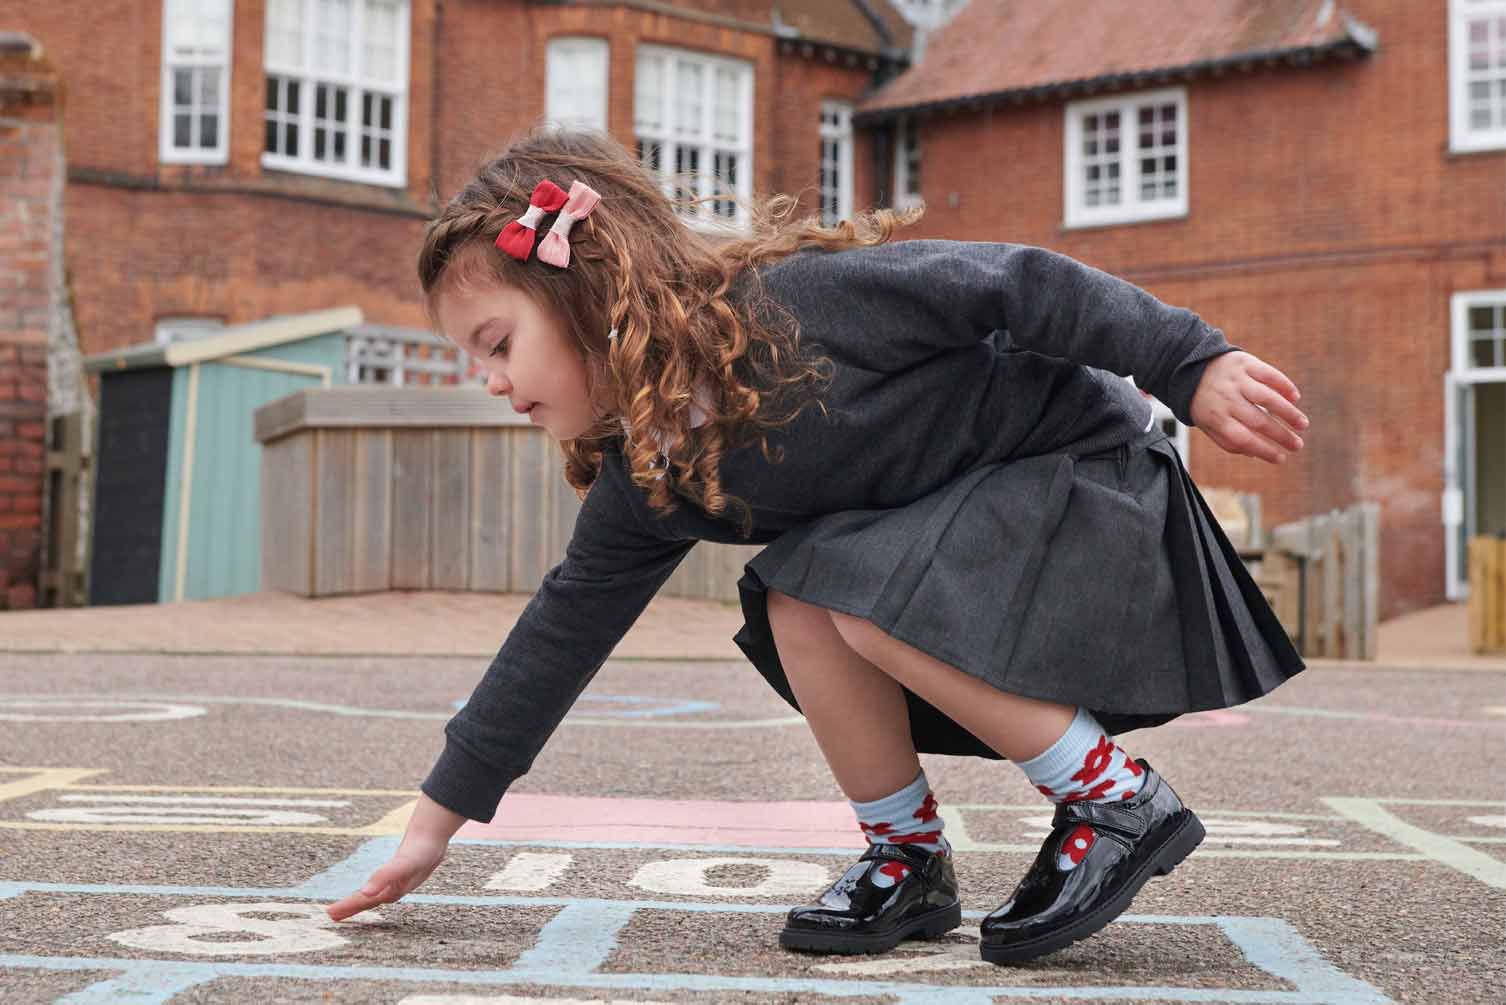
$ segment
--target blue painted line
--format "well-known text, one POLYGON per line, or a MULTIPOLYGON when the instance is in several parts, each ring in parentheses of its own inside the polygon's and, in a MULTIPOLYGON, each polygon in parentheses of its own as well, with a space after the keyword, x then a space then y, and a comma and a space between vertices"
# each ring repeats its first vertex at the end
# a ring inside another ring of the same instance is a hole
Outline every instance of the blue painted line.
POLYGON ((174 997, 200 984, 211 982, 219 977, 212 966, 152 961, 138 961, 137 965, 118 976, 91 984, 84 988, 54 1000, 54 1005, 117 1005, 124 1002, 130 1005, 165 1005, 174 997))
MULTIPOLYGON (((588 693, 580 696, 571 715, 580 714, 599 717, 636 718, 665 717, 718 711, 722 707, 720 703, 701 700, 650 696, 618 695, 593 695, 588 693), (631 705, 648 706, 634 709, 596 708, 590 706, 610 706, 631 705)), ((457 710, 465 706, 468 699, 452 701, 452 707, 457 710)))
POLYGON ((400 843, 400 836, 392 835, 365 840, 353 853, 330 868, 311 877, 301 885, 289 889, 288 895, 318 899, 331 898, 338 899, 360 888, 375 870, 389 861, 400 843))
MULTIPOLYGON (((1338 991, 1314 993, 1302 987, 1295 991, 1157 987, 1020 987, 1008 986, 960 988, 905 982, 629 973, 625 974, 554 974, 547 977, 550 988, 578 988, 616 991, 691 992, 730 991, 818 995, 871 1000, 891 996, 907 1002, 979 1002, 998 997, 1088 1000, 1154 1000, 1245 1005, 1389 1005, 1389 998, 1357 997, 1338 991)), ((211 965, 112 958, 62 958, 0 955, 0 968, 18 969, 122 971, 125 976, 149 973, 154 976, 137 978, 136 986, 150 992, 151 981, 172 982, 179 991, 208 979, 227 977, 272 978, 350 982, 364 981, 441 982, 495 986, 539 984, 543 976, 531 970, 475 971, 383 967, 216 963, 211 965)), ((89 994, 109 983, 120 987, 121 976, 86 988, 79 995, 89 994)), ((75 999, 92 1005, 103 1000, 97 997, 75 999)), ((165 996, 137 1001, 166 1002, 165 996)))
POLYGON ((1220 917, 1216 922, 1226 936, 1253 965, 1308 992, 1334 995, 1356 1003, 1381 1003, 1390 1001, 1385 995, 1369 984, 1349 976, 1326 960, 1287 923, 1278 919, 1258 917, 1220 917))
POLYGON ((566 907, 542 928, 534 946, 520 956, 511 969, 516 973, 533 973, 544 983, 554 983, 559 977, 567 975, 587 976, 606 963, 618 947, 618 935, 634 916, 635 908, 621 903, 609 905, 599 901, 595 903, 577 903, 566 907))

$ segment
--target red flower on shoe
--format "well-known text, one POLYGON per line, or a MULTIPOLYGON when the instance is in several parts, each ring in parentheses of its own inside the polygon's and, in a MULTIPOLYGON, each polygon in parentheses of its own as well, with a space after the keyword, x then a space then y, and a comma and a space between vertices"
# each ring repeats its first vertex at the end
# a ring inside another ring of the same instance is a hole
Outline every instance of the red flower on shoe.
POLYGON ((937 803, 932 794, 928 792, 926 797, 922 805, 914 815, 914 817, 922 822, 929 822, 937 818, 937 803))
POLYGON ((880 887, 889 887, 904 879, 910 870, 909 866, 903 863, 891 861, 887 861, 876 870, 874 877, 874 885, 880 887), (889 880, 889 882, 883 882, 881 878, 889 880))
POLYGON ((1115 746, 1105 734, 1100 739, 1098 745, 1085 756, 1082 769, 1070 777, 1073 780, 1086 784, 1091 782, 1099 776, 1109 766, 1115 746))
POLYGON ((1065 871, 1076 867, 1083 859, 1096 840, 1096 834, 1089 825, 1078 825, 1062 843, 1058 858, 1058 867, 1065 871))

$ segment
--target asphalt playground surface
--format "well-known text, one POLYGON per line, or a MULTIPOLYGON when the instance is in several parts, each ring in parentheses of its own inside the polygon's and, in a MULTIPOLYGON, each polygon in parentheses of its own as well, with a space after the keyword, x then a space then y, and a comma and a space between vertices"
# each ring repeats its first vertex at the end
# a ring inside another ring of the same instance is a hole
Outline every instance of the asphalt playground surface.
POLYGON ((777 947, 784 912, 823 890, 862 849, 862 836, 803 723, 744 661, 704 659, 611 660, 490 825, 468 824, 431 880, 404 900, 335 925, 321 908, 356 888, 395 848, 417 787, 441 748, 443 724, 480 678, 485 658, 0 651, 0 1003, 356 1002, 413 1005, 534 1002, 809 1002, 976 1003, 1028 1001, 1359 1003, 1502 1001, 1506 975, 1506 673, 1482 669, 1316 666, 1261 702, 1123 735, 1121 744, 1156 767, 1207 824, 1208 840, 1172 874, 1148 883, 1126 915, 1089 940, 1023 966, 997 967, 977 958, 977 921, 1005 900, 1044 837, 1051 810, 1009 763, 926 755, 923 759, 956 852, 965 913, 962 929, 872 957, 813 956, 777 947))

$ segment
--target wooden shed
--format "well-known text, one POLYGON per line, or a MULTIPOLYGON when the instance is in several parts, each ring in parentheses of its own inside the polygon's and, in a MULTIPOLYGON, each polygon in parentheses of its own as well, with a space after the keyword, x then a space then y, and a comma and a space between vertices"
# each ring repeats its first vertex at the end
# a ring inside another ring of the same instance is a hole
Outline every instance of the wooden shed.
POLYGON ((347 339, 364 321, 359 308, 348 306, 233 326, 216 335, 180 342, 144 344, 86 358, 84 367, 101 378, 89 574, 89 603, 98 605, 159 602, 224 596, 260 590, 261 449, 253 434, 253 413, 261 405, 302 389, 347 382, 347 339))

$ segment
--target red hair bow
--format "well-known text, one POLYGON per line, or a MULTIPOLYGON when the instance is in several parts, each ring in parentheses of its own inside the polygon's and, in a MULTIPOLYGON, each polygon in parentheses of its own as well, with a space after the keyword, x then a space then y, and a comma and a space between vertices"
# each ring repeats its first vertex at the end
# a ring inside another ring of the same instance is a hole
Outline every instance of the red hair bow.
POLYGON ((567 194, 551 181, 543 180, 535 188, 531 196, 528 210, 518 219, 508 223, 495 241, 497 247, 520 261, 526 261, 531 253, 537 233, 537 227, 544 214, 559 211, 567 200, 567 194))

